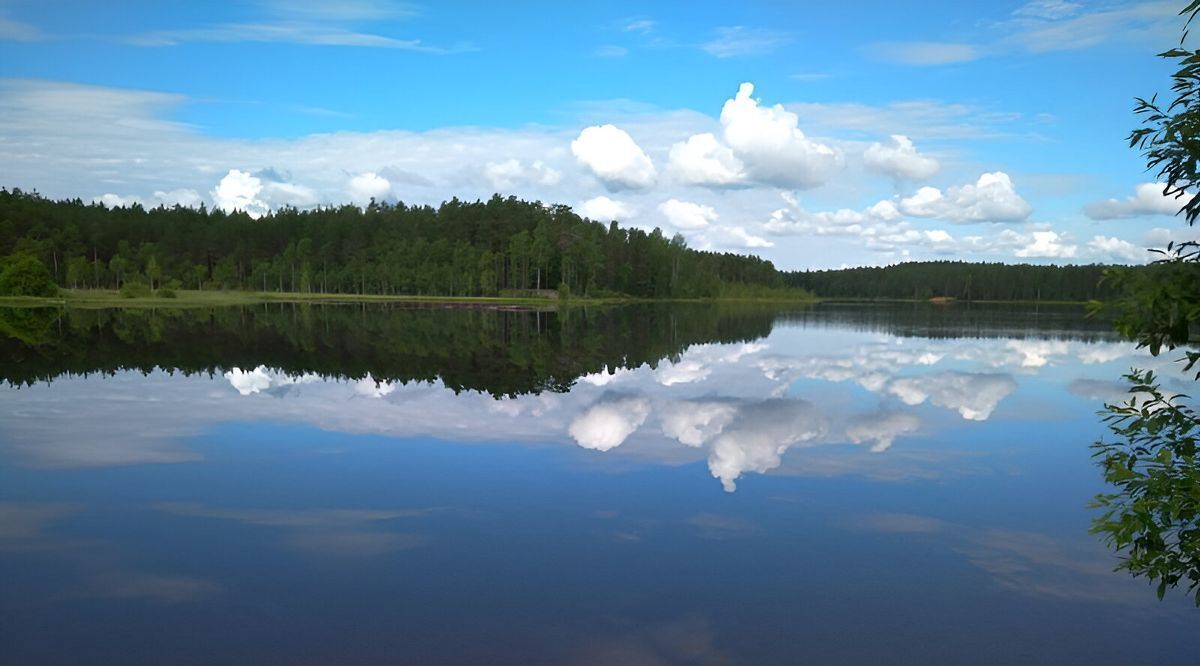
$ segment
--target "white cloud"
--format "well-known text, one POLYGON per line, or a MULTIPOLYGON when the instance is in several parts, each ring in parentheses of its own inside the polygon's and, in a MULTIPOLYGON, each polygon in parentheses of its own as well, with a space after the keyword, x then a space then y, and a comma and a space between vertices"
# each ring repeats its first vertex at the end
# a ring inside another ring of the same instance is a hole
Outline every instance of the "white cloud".
POLYGON ((498 192, 506 193, 516 187, 524 185, 533 185, 552 186, 557 184, 562 180, 562 175, 559 171, 548 167, 540 160, 536 160, 527 166, 519 160, 511 158, 500 162, 488 162, 484 169, 484 175, 491 186, 498 192))
POLYGON ((944 65, 971 61, 980 57, 980 51, 976 46, 964 43, 936 42, 883 42, 872 45, 868 51, 876 58, 888 62, 917 66, 944 65))
POLYGON ((737 408, 731 403, 708 401, 682 401, 665 405, 659 410, 660 426, 663 434, 691 447, 700 447, 722 432, 737 414, 737 408))
POLYGON ((362 32, 327 22, 310 21, 282 21, 278 22, 216 24, 198 28, 141 33, 124 38, 125 43, 135 46, 150 47, 169 47, 187 43, 278 43, 304 45, 396 49, 436 55, 448 55, 476 50, 472 45, 435 46, 427 44, 419 39, 399 39, 382 35, 362 32))
POLYGON ((19 21, 0 15, 0 41, 34 42, 46 39, 45 33, 37 27, 31 24, 25 22, 19 21))
POLYGON ((253 218, 260 217, 275 209, 285 206, 294 206, 298 208, 307 208, 319 203, 318 195, 311 188, 281 180, 272 170, 265 170, 255 173, 247 172, 232 168, 218 183, 211 193, 215 206, 227 212, 241 211, 253 218))
POLYGON ((867 168, 898 179, 922 180, 933 176, 940 168, 937 160, 919 153, 910 139, 906 135, 891 135, 888 144, 872 143, 864 153, 864 163, 867 168))
POLYGON ((1187 194, 1179 197, 1163 195, 1164 185, 1160 183, 1143 183, 1136 186, 1134 194, 1122 200, 1113 198, 1088 204, 1084 209, 1087 216, 1096 220, 1120 219, 1156 215, 1175 216, 1191 199, 1193 195, 1187 194))
POLYGON ((712 372, 711 366, 698 360, 692 359, 681 359, 680 361, 663 365, 656 372, 656 377, 659 383, 665 386, 698 382, 707 378, 712 372))
POLYGON ((1138 263, 1145 262, 1151 257, 1145 248, 1139 247, 1128 241, 1119 238, 1096 235, 1088 243, 1088 248, 1094 256, 1101 260, 1138 263))
POLYGON ((878 453, 885 451, 890 448, 898 436, 916 432, 920 426, 920 419, 912 414, 904 412, 879 412, 858 417, 846 428, 846 436, 850 442, 857 444, 867 442, 873 442, 870 451, 878 453))
POLYGON ((623 32, 630 32, 642 34, 647 34, 654 31, 656 26, 656 21, 650 19, 640 18, 635 19, 630 19, 620 27, 623 32))
POLYGON ((703 50, 718 58, 725 58, 750 55, 758 55, 770 52, 787 43, 789 39, 787 35, 776 31, 742 26, 730 26, 716 28, 716 37, 702 45, 703 50))
POLYGON ((935 187, 922 187, 913 196, 902 199, 899 204, 900 211, 913 217, 936 218, 955 223, 990 222, 1017 222, 1025 220, 1032 211, 1032 207, 1017 192, 1009 176, 1003 172, 983 173, 975 183, 951 187, 944 193, 935 187))
POLYGON ((579 207, 578 212, 584 217, 598 221, 607 222, 614 220, 623 221, 634 215, 636 211, 626 203, 601 195, 583 202, 579 207))
POLYGON ((106 193, 92 200, 109 208, 122 207, 127 207, 138 204, 146 208, 152 208, 160 206, 173 207, 177 205, 190 208, 197 208, 204 202, 202 197, 196 190, 185 188, 167 191, 155 191, 148 199, 134 195, 119 195, 111 193, 106 193))
POLYGON ((211 194, 217 207, 228 212, 242 211, 254 218, 260 217, 268 213, 270 209, 269 205, 258 197, 263 189, 262 181, 249 173, 236 169, 231 169, 220 181, 211 194))
POLYGON ((601 451, 608 451, 620 445, 643 424, 650 412, 650 402, 641 398, 624 398, 613 400, 606 400, 596 404, 573 420, 568 428, 568 433, 580 447, 601 451))
POLYGON ((1166 43, 1178 36, 1178 4, 1171 2, 1109 3, 1094 10, 1085 12, 1080 4, 1057 0, 1034 0, 1012 11, 1014 18, 990 26, 1001 35, 984 43, 899 41, 876 43, 867 50, 878 59, 896 63, 917 66, 944 65, 971 61, 986 56, 998 56, 1016 52, 1037 54, 1055 51, 1080 50, 1115 41, 1138 41, 1148 45, 1166 43))
POLYGON ((603 45, 594 50, 594 55, 604 58, 620 58, 628 55, 630 49, 617 45, 603 45))
POLYGON ((1082 5, 1064 0, 1034 0, 1019 7, 1013 11, 1013 15, 1017 16, 1051 20, 1059 20, 1075 15, 1082 9, 1082 5))
POLYGON ((727 493, 736 490, 736 480, 747 471, 763 473, 780 466, 783 453, 795 444, 815 439, 825 432, 828 424, 821 412, 809 403, 797 400, 774 399, 745 406, 741 409, 736 422, 725 430, 713 440, 708 462, 712 476, 719 479, 727 493))
POLYGON ((660 204, 658 208, 672 227, 683 230, 696 230, 705 228, 717 221, 718 215, 713 207, 675 199, 670 199, 660 204))
POLYGON ((1030 234, 1033 238, 1017 249, 1014 254, 1018 257, 1029 258, 1071 258, 1075 256, 1077 251, 1077 246, 1069 243, 1057 232, 1050 230, 1034 231, 1030 234))
POLYGON ((786 187, 811 188, 826 182, 842 165, 841 154, 833 147, 810 140, 798 127, 798 116, 779 105, 764 107, 753 97, 754 87, 752 83, 742 83, 735 97, 726 101, 720 115, 725 140, 745 166, 748 175, 763 182, 786 187))
POLYGON ((935 405, 955 410, 963 419, 981 421, 988 419, 1000 401, 1018 388, 1015 382, 1008 374, 975 374, 952 371, 916 377, 904 377, 891 380, 886 386, 886 392, 896 396, 907 405, 918 405, 928 400, 935 405))
POLYGON ((719 248, 734 248, 753 249, 774 247, 774 243, 767 239, 750 232, 745 227, 738 225, 726 227, 711 226, 696 233, 693 237, 699 249, 708 250, 719 248))
POLYGON ((646 188, 654 185, 657 179, 657 172, 649 157, 627 132, 610 124, 585 128, 571 144, 571 150, 577 160, 608 185, 629 188, 646 188))
POLYGON ((373 199, 377 202, 382 202, 390 196, 392 191, 392 185, 387 179, 373 172, 367 172, 353 176, 347 186, 347 193, 351 201, 360 205, 366 205, 373 199))
POLYGON ((702 133, 690 137, 687 141, 674 144, 670 149, 669 156, 670 169, 684 183, 700 185, 729 185, 739 183, 745 179, 744 166, 730 148, 720 143, 712 133, 702 133))

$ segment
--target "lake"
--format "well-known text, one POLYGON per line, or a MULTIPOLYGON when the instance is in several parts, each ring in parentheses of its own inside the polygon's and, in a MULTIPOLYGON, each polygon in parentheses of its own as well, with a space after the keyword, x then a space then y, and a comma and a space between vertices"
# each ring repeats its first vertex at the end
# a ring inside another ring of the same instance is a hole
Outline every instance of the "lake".
POLYGON ((6 663, 499 664, 1185 664, 1200 654, 1199 612, 1180 590, 1158 602, 1151 583, 1112 571, 1118 559, 1089 529, 1092 496, 1106 489, 1088 446, 1105 432, 1096 411, 1125 395, 1120 376, 1132 366, 1170 370, 1171 357, 1151 358, 1075 308, 828 305, 782 308, 721 305, 640 306, 552 311, 276 304, 252 307, 166 311, 0 309, 0 660, 6 663))

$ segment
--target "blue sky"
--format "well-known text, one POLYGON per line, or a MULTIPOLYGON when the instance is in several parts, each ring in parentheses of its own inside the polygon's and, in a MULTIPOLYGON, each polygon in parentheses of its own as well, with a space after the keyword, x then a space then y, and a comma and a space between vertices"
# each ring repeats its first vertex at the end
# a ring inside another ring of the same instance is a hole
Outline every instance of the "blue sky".
POLYGON ((436 204, 453 196, 472 200, 497 192, 565 204, 594 218, 683 233, 695 247, 760 253, 786 269, 886 263, 915 258, 1056 262, 1142 261, 1144 248, 1189 234, 1124 140, 1133 125, 1132 98, 1165 88, 1171 68, 1153 54, 1178 42, 1177 2, 815 3, 519 3, 398 3, 374 0, 339 3, 252 1, 231 3, 139 2, 83 3, 0 1, 0 184, 118 205, 135 202, 217 206, 260 214, 287 204, 302 207, 381 199, 436 204))

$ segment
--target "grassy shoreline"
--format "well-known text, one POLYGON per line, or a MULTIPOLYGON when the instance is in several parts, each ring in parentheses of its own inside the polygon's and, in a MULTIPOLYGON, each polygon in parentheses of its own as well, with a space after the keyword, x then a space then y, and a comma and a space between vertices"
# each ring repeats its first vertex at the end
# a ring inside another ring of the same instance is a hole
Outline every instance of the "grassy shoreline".
POLYGON ((12 307, 133 308, 172 308, 209 307, 279 303, 339 304, 366 303, 394 303, 478 307, 515 307, 535 309, 553 309, 564 306, 614 305, 657 302, 737 302, 814 304, 818 299, 771 297, 743 297, 708 299, 649 299, 622 297, 556 299, 519 297, 469 297, 272 292, 178 290, 174 299, 156 296, 124 298, 115 290, 63 289, 58 297, 0 297, 0 306, 12 307))
POLYGON ((789 298, 785 296, 742 296, 705 299, 651 299, 627 297, 573 298, 564 301, 548 298, 514 297, 470 297, 273 292, 178 290, 174 299, 157 296, 124 298, 115 290, 63 289, 58 297, 0 297, 1 307, 144 308, 179 308, 254 305, 273 303, 344 304, 365 303, 387 303, 506 308, 555 309, 561 306, 595 306, 661 302, 670 303, 746 303, 815 304, 819 303, 872 304, 925 304, 947 306, 979 304, 984 305, 1006 304, 1010 305, 1085 306, 1085 301, 1040 300, 952 300, 936 303, 926 299, 850 298, 789 298))

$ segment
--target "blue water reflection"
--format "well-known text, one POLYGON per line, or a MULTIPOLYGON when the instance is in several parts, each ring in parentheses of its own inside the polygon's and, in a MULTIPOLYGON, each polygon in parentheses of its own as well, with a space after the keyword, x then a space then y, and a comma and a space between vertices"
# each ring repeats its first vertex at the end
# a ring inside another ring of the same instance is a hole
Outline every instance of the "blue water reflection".
POLYGON ((0 392, 0 654, 10 663, 197 663, 771 664, 820 663, 1193 663, 1200 649, 1195 612, 1182 596, 1159 603, 1145 583, 1112 572, 1114 556, 1088 532, 1088 499, 1103 488, 1086 446, 1103 433, 1094 411, 1122 394, 1117 378, 1130 366, 1167 366, 1121 342, 1088 334, 1018 335, 998 326, 991 337, 901 335, 857 321, 853 312, 816 312, 776 325, 768 337, 747 343, 694 345, 670 361, 585 375, 568 391, 502 398, 430 384, 337 380, 247 366, 210 377, 128 372, 106 377, 71 377, 0 392))

